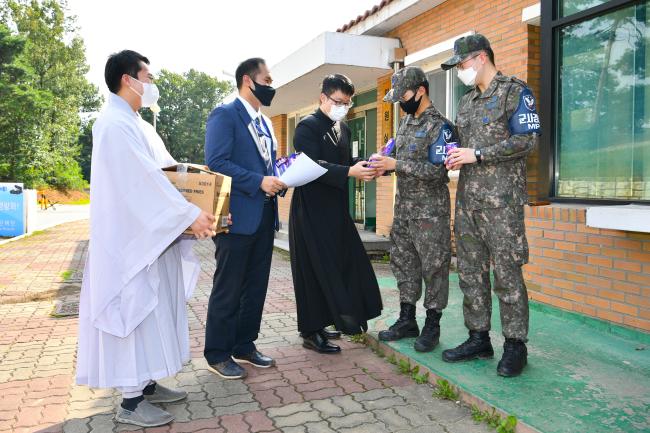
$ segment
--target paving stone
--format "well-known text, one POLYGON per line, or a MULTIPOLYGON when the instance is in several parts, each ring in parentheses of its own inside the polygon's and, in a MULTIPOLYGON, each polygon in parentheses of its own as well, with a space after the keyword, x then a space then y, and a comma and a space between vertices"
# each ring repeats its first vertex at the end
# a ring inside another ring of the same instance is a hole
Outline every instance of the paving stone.
POLYGON ((348 428, 343 428, 337 431, 343 433, 392 433, 392 431, 387 429, 382 423, 373 423, 371 424, 364 424, 359 426, 348 428))
POLYGON ((376 418, 380 421, 391 431, 396 431, 402 429, 411 427, 411 426, 408 420, 400 415, 392 408, 386 408, 382 410, 378 410, 374 411, 376 418))
POLYGON ((256 401, 248 403, 240 403, 229 406, 223 407, 218 407, 214 408, 214 416, 219 416, 228 415, 239 414, 251 411, 256 411, 260 409, 260 404, 256 401))
POLYGON ((84 419, 71 419, 66 421, 63 428, 64 433, 89 433, 90 429, 87 424, 88 420, 84 419))
POLYGON ((272 418, 279 417, 284 417, 300 412, 307 412, 312 410, 312 407, 310 403, 305 402, 305 403, 294 404, 290 404, 283 407, 276 408, 272 408, 267 410, 268 415, 272 418))
POLYGON ((353 397, 346 395, 347 396, 341 396, 333 397, 332 400, 333 403, 341 408, 345 414, 358 413, 364 412, 365 410, 361 404, 353 399, 353 397))
POLYGON ((327 422, 323 421, 321 422, 310 422, 305 424, 305 428, 307 433, 336 433, 336 431, 330 428, 327 422))
POLYGON ((376 389, 378 390, 373 390, 361 393, 352 394, 354 399, 359 402, 367 401, 376 400, 386 397, 395 397, 395 393, 390 389, 376 389))
POLYGON ((309 422, 314 422, 321 421, 321 419, 316 411, 312 411, 308 412, 301 412, 295 413, 291 415, 283 417, 272 417, 274 420, 276 426, 282 428, 282 427, 299 426, 309 422))
POLYGON ((375 423, 377 420, 371 412, 367 412, 363 413, 356 413, 336 418, 329 418, 328 420, 332 428, 337 431, 343 428, 347 428, 354 427, 364 424, 375 423))
POLYGON ((342 408, 336 405, 331 400, 320 400, 312 401, 311 404, 314 409, 320 412, 323 418, 344 416, 345 414, 342 408))

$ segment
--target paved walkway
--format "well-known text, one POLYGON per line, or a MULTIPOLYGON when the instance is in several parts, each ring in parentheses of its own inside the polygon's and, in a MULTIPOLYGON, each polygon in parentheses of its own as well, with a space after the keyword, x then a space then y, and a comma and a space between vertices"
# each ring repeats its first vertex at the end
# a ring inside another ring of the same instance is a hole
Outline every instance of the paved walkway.
MULTIPOLYGON (((171 426, 144 430, 150 432, 372 432, 472 433, 488 431, 487 427, 473 423, 468 408, 433 397, 431 385, 417 385, 363 345, 342 341, 342 355, 320 355, 303 349, 296 330, 296 317, 289 262, 284 255, 274 255, 268 295, 258 347, 277 360, 277 367, 266 370, 248 369, 249 377, 243 381, 225 381, 209 372, 201 355, 207 303, 214 268, 212 242, 197 242, 196 252, 202 257, 203 268, 198 287, 189 305, 192 360, 177 376, 161 382, 185 389, 190 394, 186 401, 164 406, 177 417, 171 426)), ((110 390, 93 390, 73 385, 77 327, 77 317, 64 315, 73 311, 80 280, 80 271, 86 251, 88 226, 85 221, 61 225, 41 234, 0 246, 0 418, 0 432, 110 432, 143 430, 115 424, 112 417, 120 398, 110 390), (62 301, 61 316, 51 316, 57 300, 62 301)), ((377 265, 378 275, 388 276, 387 266, 377 265)))

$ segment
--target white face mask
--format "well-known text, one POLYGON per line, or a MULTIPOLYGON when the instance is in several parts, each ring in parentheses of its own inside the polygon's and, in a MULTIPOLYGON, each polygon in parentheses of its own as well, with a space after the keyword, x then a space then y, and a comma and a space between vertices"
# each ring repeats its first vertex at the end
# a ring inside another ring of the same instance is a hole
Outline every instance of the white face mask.
POLYGON ((141 103, 143 107, 150 107, 155 104, 156 104, 160 96, 158 88, 155 84, 145 83, 141 82, 134 78, 134 80, 139 81, 143 86, 143 93, 141 94, 133 88, 129 86, 130 89, 141 97, 141 103))
POLYGON ((467 86, 471 86, 475 85, 478 70, 475 70, 473 66, 463 69, 458 69, 457 72, 458 78, 467 86))
POLYGON ((342 106, 332 105, 329 114, 330 119, 336 122, 341 120, 345 118, 349 110, 349 106, 342 106))

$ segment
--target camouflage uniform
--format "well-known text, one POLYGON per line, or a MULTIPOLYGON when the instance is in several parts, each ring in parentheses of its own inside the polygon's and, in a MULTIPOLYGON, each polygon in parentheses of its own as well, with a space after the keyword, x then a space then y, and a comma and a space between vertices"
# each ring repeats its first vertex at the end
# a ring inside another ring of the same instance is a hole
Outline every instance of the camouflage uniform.
POLYGON ((477 87, 468 91, 460 101, 456 122, 461 146, 481 150, 482 159, 480 163, 464 165, 461 169, 457 192, 454 231, 456 239, 460 287, 464 294, 463 312, 467 328, 473 331, 486 331, 490 329, 491 306, 490 275, 490 261, 493 265, 495 278, 494 290, 499 300, 502 326, 504 337, 526 341, 529 321, 528 298, 521 267, 528 261, 528 245, 526 240, 523 207, 527 202, 526 171, 526 158, 536 145, 540 128, 533 95, 524 82, 498 73, 483 94, 477 87))
MULTIPOLYGON (((396 136, 396 158, 397 190, 394 209, 394 217, 391 233, 391 269, 397 281, 401 302, 415 305, 422 293, 422 279, 426 287, 424 303, 425 308, 441 311, 447 306, 449 284, 448 280, 451 255, 450 244, 450 203, 447 170, 443 164, 435 165, 429 162, 429 149, 437 143, 454 141, 455 133, 452 125, 432 104, 417 117, 408 114, 402 121, 396 136)), ((407 67, 398 72, 393 80, 393 92, 384 100, 391 100, 393 94, 401 96, 406 90, 416 88, 426 79, 423 72, 418 68, 407 67)))

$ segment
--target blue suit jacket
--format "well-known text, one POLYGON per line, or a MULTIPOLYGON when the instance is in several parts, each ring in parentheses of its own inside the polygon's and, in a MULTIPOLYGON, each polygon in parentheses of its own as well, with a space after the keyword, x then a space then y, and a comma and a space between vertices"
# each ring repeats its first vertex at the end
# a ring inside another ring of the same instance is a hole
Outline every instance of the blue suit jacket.
MULTIPOLYGON (((255 233, 260 225, 264 204, 265 194, 260 188, 263 178, 267 173, 263 158, 260 154, 253 135, 252 120, 243 104, 237 99, 230 103, 219 106, 212 111, 208 118, 206 129, 205 154, 206 163, 211 170, 232 177, 232 188, 230 200, 230 208, 233 222, 229 233, 249 235, 255 233)), ((275 165, 277 142, 273 133, 271 122, 268 118, 263 117, 263 121, 273 140, 272 153, 272 160, 275 165)), ((277 200, 274 200, 275 224, 275 229, 278 230, 278 221, 277 200)))

